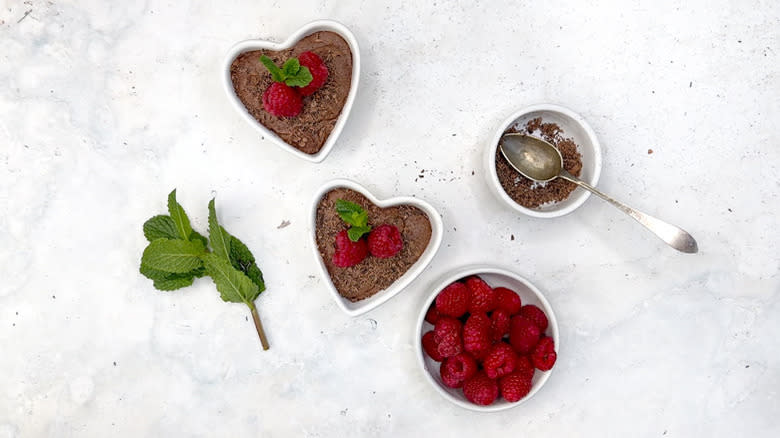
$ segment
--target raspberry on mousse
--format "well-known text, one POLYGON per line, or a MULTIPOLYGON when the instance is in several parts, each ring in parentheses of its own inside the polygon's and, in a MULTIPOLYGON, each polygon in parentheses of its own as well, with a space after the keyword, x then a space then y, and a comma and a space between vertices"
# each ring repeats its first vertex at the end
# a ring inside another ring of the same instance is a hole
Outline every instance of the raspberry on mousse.
POLYGON ((367 238, 369 251, 372 256, 380 258, 389 258, 394 256, 400 252, 403 247, 403 240, 400 231, 394 225, 384 224, 372 229, 367 238))
POLYGON ((368 248, 365 240, 361 239, 355 242, 354 242, 349 239, 347 230, 343 230, 337 234, 335 243, 337 248, 332 258, 333 264, 339 267, 350 267, 358 264, 364 260, 368 254, 368 248))
POLYGON ((301 113, 303 105, 301 97, 292 87, 280 82, 273 82, 262 95, 263 108, 270 113, 278 117, 294 117, 301 113))
POLYGON ((303 96, 308 96, 312 94, 324 85, 328 77, 329 72, 325 64, 318 55, 310 51, 307 51, 300 54, 298 58, 300 65, 308 68, 312 76, 311 82, 307 85, 299 89, 299 93, 303 96))

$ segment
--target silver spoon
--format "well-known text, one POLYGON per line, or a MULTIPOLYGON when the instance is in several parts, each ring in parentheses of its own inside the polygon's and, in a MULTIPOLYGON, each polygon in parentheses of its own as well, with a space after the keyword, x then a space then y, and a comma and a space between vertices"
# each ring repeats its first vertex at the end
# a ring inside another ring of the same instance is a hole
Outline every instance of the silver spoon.
POLYGON ((499 147, 502 154, 513 168, 526 177, 537 182, 545 182, 560 177, 572 182, 586 189, 607 201, 640 223, 672 247, 684 253, 695 253, 699 250, 696 241, 690 234, 680 228, 629 207, 599 191, 594 187, 572 175, 563 168, 563 160, 559 150, 549 143, 540 139, 519 133, 507 133, 502 136, 499 147))

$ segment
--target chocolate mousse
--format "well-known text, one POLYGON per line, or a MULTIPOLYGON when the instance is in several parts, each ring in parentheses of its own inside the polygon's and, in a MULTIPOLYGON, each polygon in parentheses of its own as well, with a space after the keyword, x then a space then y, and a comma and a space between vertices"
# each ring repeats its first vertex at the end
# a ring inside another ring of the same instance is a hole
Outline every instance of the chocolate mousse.
POLYGON ((323 196, 317 206, 315 235, 318 249, 337 291, 344 297, 354 302, 367 298, 388 287, 408 270, 420 257, 427 247, 432 235, 431 223, 426 213, 416 207, 408 205, 381 208, 373 204, 363 195, 353 190, 341 187, 331 190, 323 196), (335 266, 331 260, 335 251, 335 239, 337 234, 348 227, 336 212, 335 203, 339 199, 355 202, 368 212, 369 224, 375 227, 382 224, 396 225, 403 239, 403 247, 398 254, 390 258, 368 257, 357 265, 345 268, 335 266))
POLYGON ((260 123, 278 135, 282 140, 305 153, 314 154, 320 150, 333 129, 345 103, 350 90, 353 62, 351 50, 347 42, 338 34, 328 31, 319 31, 304 37, 294 47, 282 51, 258 50, 242 53, 232 62, 230 70, 232 83, 237 96, 255 119, 260 123), (276 65, 281 65, 287 60, 307 51, 314 52, 322 59, 330 72, 324 86, 311 95, 303 98, 303 108, 299 116, 287 118, 274 116, 263 109, 262 94, 273 82, 270 74, 260 61, 262 54, 270 57, 276 65))

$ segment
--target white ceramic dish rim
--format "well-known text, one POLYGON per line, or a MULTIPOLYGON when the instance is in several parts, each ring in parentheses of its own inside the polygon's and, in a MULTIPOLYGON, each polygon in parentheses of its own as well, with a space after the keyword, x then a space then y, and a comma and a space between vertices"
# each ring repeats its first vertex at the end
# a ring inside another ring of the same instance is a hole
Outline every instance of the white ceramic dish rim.
POLYGON ((542 373, 536 384, 522 400, 512 403, 504 401, 488 406, 480 406, 454 397, 448 392, 442 388, 426 369, 424 354, 421 343, 424 320, 428 309, 442 289, 456 280, 472 275, 486 274, 503 275, 524 284, 539 300, 548 319, 549 327, 555 346, 556 352, 560 357, 560 350, 559 331, 556 317, 551 306, 540 290, 524 277, 506 268, 486 265, 471 265, 456 269, 447 274, 432 287, 431 292, 424 302, 419 314, 413 340, 419 367, 426 379, 444 398, 461 407, 469 410, 481 412, 498 412, 518 406, 529 400, 545 385, 553 370, 542 373))
POLYGON ((399 293, 421 274, 430 263, 441 245, 443 234, 443 223, 440 215, 430 204, 418 198, 402 196, 380 200, 367 189, 355 181, 347 179, 334 179, 326 183, 316 191, 312 204, 310 222, 310 238, 314 255, 320 268, 320 272, 332 296, 341 310, 353 317, 366 313, 385 303, 399 293), (432 234, 427 247, 418 260, 398 279, 387 288, 366 299, 354 303, 341 296, 335 287, 319 252, 316 240, 316 223, 317 207, 322 197, 329 191, 340 187, 347 188, 358 192, 365 196, 369 201, 381 208, 390 207, 403 204, 415 206, 425 212, 430 221, 432 234))
POLYGON ((500 126, 487 149, 486 161, 488 169, 489 178, 494 190, 507 205, 524 214, 539 218, 551 218, 565 215, 577 209, 587 200, 591 193, 583 188, 576 189, 571 196, 576 197, 573 202, 564 207, 552 210, 542 211, 524 207, 515 202, 503 189, 498 179, 495 163, 495 154, 502 135, 518 119, 529 113, 543 111, 558 112, 572 119, 579 124, 588 137, 593 149, 594 163, 593 161, 594 170, 592 178, 586 182, 594 186, 598 183, 602 167, 602 152, 596 134, 584 118, 577 113, 565 107, 555 104, 541 103, 528 106, 517 111, 505 119, 500 126))
POLYGON ((335 144, 350 114, 357 92, 360 75, 360 55, 358 43, 351 31, 345 25, 333 20, 316 20, 302 26, 282 43, 276 43, 264 40, 254 39, 242 41, 234 45, 228 52, 225 58, 221 74, 224 89, 229 100, 242 117, 246 121, 265 137, 271 140, 283 149, 302 159, 316 163, 322 162, 330 152, 335 144), (237 56, 246 51, 264 49, 276 51, 284 50, 294 46, 301 38, 318 31, 331 31, 340 35, 349 44, 353 59, 352 75, 350 89, 345 103, 334 127, 320 150, 314 154, 307 154, 290 145, 269 129, 257 121, 248 111, 235 92, 230 75, 230 68, 233 61, 237 56))

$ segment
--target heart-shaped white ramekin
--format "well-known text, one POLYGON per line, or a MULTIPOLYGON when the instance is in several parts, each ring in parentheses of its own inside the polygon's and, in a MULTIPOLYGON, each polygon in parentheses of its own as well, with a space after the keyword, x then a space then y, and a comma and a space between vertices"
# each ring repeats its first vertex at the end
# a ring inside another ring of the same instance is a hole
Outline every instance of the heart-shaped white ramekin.
POLYGON ((330 20, 319 20, 308 23, 298 30, 285 41, 281 43, 275 43, 263 40, 246 40, 238 43, 230 49, 223 64, 222 77, 224 88, 228 98, 239 113, 246 121, 265 137, 270 139, 283 149, 300 158, 317 163, 323 161, 332 149, 348 118, 357 92, 360 74, 360 56, 358 44, 356 39, 349 29, 340 23, 330 20), (314 154, 308 154, 301 151, 286 142, 272 131, 257 121, 248 111, 236 94, 231 80, 230 69, 233 60, 242 53, 249 51, 266 49, 276 51, 285 50, 293 46, 304 37, 319 31, 330 31, 338 34, 347 42, 352 53, 352 73, 350 89, 344 105, 333 129, 320 150, 314 154))
POLYGON ((335 179, 324 184, 316 193, 313 199, 310 222, 310 237, 314 255, 320 268, 322 276, 331 294, 339 307, 350 316, 357 316, 372 310, 391 299, 412 282, 430 263, 441 244, 443 233, 443 223, 440 215, 429 203, 413 197, 395 197, 382 200, 378 199, 364 187, 354 181, 346 179, 335 179), (341 187, 350 189, 360 193, 372 203, 381 208, 385 208, 400 205, 409 205, 419 208, 428 216, 431 226, 432 234, 427 247, 420 257, 406 272, 387 288, 378 292, 372 296, 357 302, 352 302, 340 295, 333 283, 326 266, 319 252, 316 237, 316 227, 317 207, 322 197, 330 191, 341 187))

